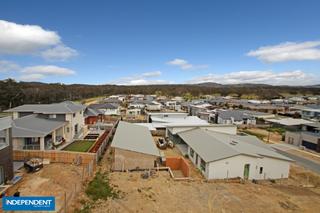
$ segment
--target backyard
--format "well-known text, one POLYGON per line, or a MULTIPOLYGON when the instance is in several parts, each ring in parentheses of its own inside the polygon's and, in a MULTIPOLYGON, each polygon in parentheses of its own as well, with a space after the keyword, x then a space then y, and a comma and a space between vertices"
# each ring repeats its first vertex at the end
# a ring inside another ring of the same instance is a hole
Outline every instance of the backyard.
POLYGON ((63 149, 65 151, 84 152, 87 152, 94 143, 94 141, 84 140, 77 140, 79 141, 75 141, 63 149))

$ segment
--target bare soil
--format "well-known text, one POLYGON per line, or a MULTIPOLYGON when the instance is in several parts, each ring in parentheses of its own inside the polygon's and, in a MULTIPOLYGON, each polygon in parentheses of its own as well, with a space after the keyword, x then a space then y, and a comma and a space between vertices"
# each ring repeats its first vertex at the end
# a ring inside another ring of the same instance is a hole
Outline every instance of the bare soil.
MULTIPOLYGON (((90 207, 90 212, 98 213, 107 212, 195 212, 250 212, 254 213, 259 212, 317 212, 320 208, 320 176, 299 166, 293 164, 291 168, 290 178, 286 180, 268 181, 262 181, 257 184, 250 182, 240 183, 236 181, 217 181, 209 182, 201 178, 195 178, 191 181, 176 181, 172 179, 166 171, 157 172, 153 178, 141 179, 141 172, 115 172, 109 173, 110 184, 120 193, 120 198, 116 199, 99 200, 90 207)), ((101 163, 100 169, 107 171, 109 162, 108 154, 107 153, 101 163)), ((174 155, 179 155, 179 151, 175 149, 166 151, 174 155)), ((85 201, 90 202, 83 193, 80 197, 82 203, 85 201)), ((191 168, 194 168, 190 162, 191 168)))
POLYGON ((77 196, 77 192, 82 190, 82 167, 69 164, 53 163, 48 165, 44 165, 44 168, 38 172, 34 173, 27 173, 23 172, 23 178, 20 183, 16 185, 9 190, 9 195, 13 195, 14 192, 19 191, 21 196, 55 196, 56 202, 56 208, 57 212, 64 204, 64 199, 67 194, 68 201, 67 206, 68 212, 72 212, 73 206, 72 208, 73 202, 77 196))

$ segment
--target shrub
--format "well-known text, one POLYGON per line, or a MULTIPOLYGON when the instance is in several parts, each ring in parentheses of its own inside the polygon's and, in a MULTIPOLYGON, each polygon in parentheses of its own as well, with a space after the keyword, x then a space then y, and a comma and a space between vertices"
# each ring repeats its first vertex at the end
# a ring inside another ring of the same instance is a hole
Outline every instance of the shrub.
POLYGON ((95 201, 99 199, 103 199, 105 200, 108 198, 118 198, 118 194, 117 193, 110 185, 109 180, 106 173, 102 173, 99 171, 98 171, 95 176, 93 180, 88 184, 88 186, 85 191, 88 196, 89 197, 93 200, 95 201))

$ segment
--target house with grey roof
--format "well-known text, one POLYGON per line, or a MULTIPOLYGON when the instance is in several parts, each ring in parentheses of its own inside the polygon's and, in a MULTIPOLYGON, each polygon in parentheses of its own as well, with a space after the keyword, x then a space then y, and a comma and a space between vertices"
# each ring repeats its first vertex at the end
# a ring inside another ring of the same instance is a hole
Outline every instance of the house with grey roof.
POLYGON ((285 134, 285 141, 286 143, 306 148, 307 149, 312 150, 318 152, 320 152, 320 122, 309 122, 311 123, 306 123, 302 124, 301 129, 297 131, 298 130, 287 130, 285 134))
POLYGON ((92 104, 88 106, 88 108, 92 108, 93 109, 98 110, 104 114, 105 115, 120 115, 120 105, 115 103, 100 103, 96 104, 92 104))
POLYGON ((138 125, 121 121, 120 121, 118 125, 117 129, 111 144, 113 158, 112 169, 116 171, 120 171, 140 169, 147 169, 154 168, 160 155, 158 148, 157 148, 150 132, 148 128, 143 126, 138 125))
POLYGON ((256 120, 254 116, 250 114, 245 111, 237 110, 217 110, 215 114, 215 122, 219 124, 230 124, 243 125, 241 124, 250 125, 254 125, 256 124, 256 120))
POLYGON ((20 106, 8 110, 5 112, 11 112, 14 120, 12 126, 13 148, 16 150, 26 149, 37 150, 42 150, 55 149, 66 142, 71 142, 84 134, 84 129, 85 125, 84 120, 84 111, 86 107, 83 105, 68 101, 64 102, 51 104, 28 104, 20 106))
POLYGON ((263 179, 273 179, 288 178, 289 174, 290 163, 292 160, 276 152, 270 147, 255 137, 254 136, 230 134, 209 130, 211 129, 197 128, 177 133, 180 139, 182 145, 186 146, 187 153, 190 159, 193 163, 203 174, 208 179, 226 179, 231 178, 254 179, 258 180, 263 179))
POLYGON ((13 168, 12 149, 12 140, 11 123, 12 121, 10 117, 2 117, 4 118, 0 118, 0 186, 13 178, 13 168))

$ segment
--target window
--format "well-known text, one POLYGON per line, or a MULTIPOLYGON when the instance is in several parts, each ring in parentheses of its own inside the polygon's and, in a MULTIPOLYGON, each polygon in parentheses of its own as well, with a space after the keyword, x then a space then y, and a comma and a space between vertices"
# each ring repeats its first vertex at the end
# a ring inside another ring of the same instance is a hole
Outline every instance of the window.
POLYGON ((77 116, 75 115, 77 114, 73 113, 73 117, 77 116))
POLYGON ((67 128, 67 132, 69 133, 70 132, 70 128, 68 126, 67 128))
POLYGON ((190 149, 190 156, 193 157, 194 157, 194 151, 191 147, 190 149))
POLYGON ((168 115, 164 115, 164 117, 168 117, 168 115))
POLYGON ((205 171, 206 169, 206 164, 204 160, 202 158, 201 160, 200 167, 202 171, 205 171))
POLYGON ((259 174, 262 174, 263 172, 263 167, 260 167, 259 174))
POLYGON ((49 118, 53 119, 56 118, 56 114, 51 114, 50 113, 49 118))

